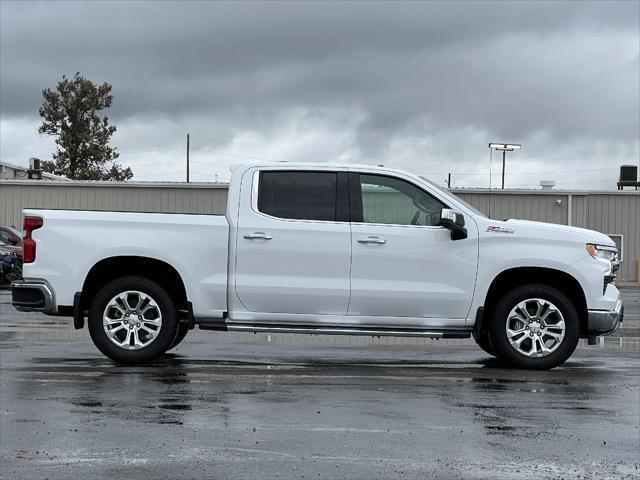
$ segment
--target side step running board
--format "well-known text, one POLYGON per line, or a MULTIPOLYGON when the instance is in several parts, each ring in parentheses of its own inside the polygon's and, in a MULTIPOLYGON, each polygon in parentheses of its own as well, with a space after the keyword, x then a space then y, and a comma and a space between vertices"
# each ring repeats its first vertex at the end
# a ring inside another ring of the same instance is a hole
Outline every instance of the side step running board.
POLYGON ((226 323, 226 329, 229 331, 284 333, 303 334, 348 335, 375 336, 390 336, 438 338, 470 338, 471 332, 467 330, 412 330, 386 329, 382 328, 378 329, 361 328, 319 327, 258 325, 226 323))

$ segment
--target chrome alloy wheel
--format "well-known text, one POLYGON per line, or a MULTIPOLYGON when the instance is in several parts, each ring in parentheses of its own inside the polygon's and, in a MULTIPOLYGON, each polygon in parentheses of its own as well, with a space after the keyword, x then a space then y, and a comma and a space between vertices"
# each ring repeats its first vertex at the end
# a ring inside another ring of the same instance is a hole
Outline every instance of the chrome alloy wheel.
POLYGON ((528 357, 544 357, 556 351, 564 339, 566 326, 563 315, 555 305, 547 300, 536 298, 522 300, 510 311, 506 323, 506 334, 510 344, 519 353, 528 357))
POLYGON ((112 298, 108 303, 103 314, 103 328, 109 339, 118 347, 128 350, 135 350, 146 347, 155 340, 160 331, 162 323, 162 315, 158 304, 148 295, 142 292, 132 290, 120 293, 112 298))

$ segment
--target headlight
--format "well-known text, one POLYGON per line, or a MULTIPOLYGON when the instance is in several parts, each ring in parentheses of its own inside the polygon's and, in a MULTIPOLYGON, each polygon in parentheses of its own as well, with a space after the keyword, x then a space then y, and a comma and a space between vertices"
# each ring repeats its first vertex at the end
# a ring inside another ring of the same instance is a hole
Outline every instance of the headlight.
POLYGON ((616 247, 601 245, 594 244, 588 243, 590 244, 586 244, 586 249, 589 254, 594 258, 598 258, 610 261, 611 262, 616 262, 618 258, 618 252, 616 247))
POLYGON ((616 277, 616 272, 619 268, 620 264, 618 258, 618 252, 616 247, 593 244, 586 244, 586 250, 593 258, 605 260, 609 262, 608 270, 604 272, 604 287, 603 294, 606 289, 608 284, 613 282, 616 277))

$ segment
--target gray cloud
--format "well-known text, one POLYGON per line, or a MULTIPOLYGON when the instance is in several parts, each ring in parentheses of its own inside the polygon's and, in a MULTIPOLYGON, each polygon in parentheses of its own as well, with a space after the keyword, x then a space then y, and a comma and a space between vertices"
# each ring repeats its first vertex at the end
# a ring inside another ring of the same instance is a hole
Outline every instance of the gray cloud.
POLYGON ((42 88, 53 87, 61 76, 80 70, 94 80, 111 82, 116 100, 110 114, 122 129, 125 124, 144 137, 166 136, 151 125, 173 123, 217 139, 208 143, 207 148, 232 148, 234 139, 248 132, 271 145, 306 118, 308 127, 326 132, 350 130, 329 154, 373 159, 392 155, 396 158, 442 157, 445 152, 470 163, 474 149, 484 157, 487 140, 502 138, 526 142, 537 148, 532 160, 571 145, 565 157, 576 159, 584 155, 583 147, 630 157, 637 154, 640 123, 638 85, 640 81, 639 2, 521 2, 298 3, 150 2, 5 2, 0 3, 0 112, 3 122, 27 118, 36 123, 42 88), (467 136, 458 140, 458 152, 451 152, 451 131, 467 136), (149 122, 149 131, 140 131, 139 124, 149 122))

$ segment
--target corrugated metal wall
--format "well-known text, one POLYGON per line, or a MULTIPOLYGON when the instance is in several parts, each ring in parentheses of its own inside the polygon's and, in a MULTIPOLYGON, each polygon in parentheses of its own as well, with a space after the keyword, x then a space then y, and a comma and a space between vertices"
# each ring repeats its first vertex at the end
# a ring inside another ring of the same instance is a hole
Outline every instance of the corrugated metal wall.
MULTIPOLYGON (((211 184, 154 184, 134 183, 124 184, 104 182, 97 183, 33 181, 29 182, 0 181, 0 225, 21 225, 21 210, 28 207, 183 213, 223 214, 226 208, 227 186, 211 184)), ((478 190, 453 190, 457 195, 493 218, 517 218, 563 224, 569 224, 569 203, 571 203, 571 225, 597 230, 607 234, 620 234, 624 236, 623 261, 620 272, 620 278, 637 282, 637 263, 640 258, 640 194, 628 191, 605 193, 553 191, 493 192, 478 190)))
POLYGON ((622 280, 638 281, 637 271, 640 258, 640 193, 630 191, 605 193, 595 192, 524 192, 520 193, 506 192, 497 192, 453 190, 455 194, 492 218, 503 219, 514 218, 577 226, 598 231, 610 235, 623 235, 622 261, 619 276, 622 280), (569 219, 569 207, 571 203, 571 219, 569 219))
POLYGON ((611 235, 623 235, 622 263, 619 275, 622 279, 637 280, 638 259, 640 261, 640 194, 626 195, 612 193, 612 194, 572 195, 573 211, 573 225, 599 231, 611 235))
POLYGON ((557 195, 521 193, 489 194, 485 192, 474 192, 470 193, 458 191, 454 191, 455 194, 492 218, 499 219, 515 218, 561 224, 567 224, 568 213, 567 195, 557 195))
POLYGON ((197 184, 133 184, 127 187, 120 184, 99 183, 91 184, 76 182, 64 182, 66 183, 34 181, 30 182, 0 182, 0 225, 21 225, 21 212, 23 208, 77 209, 177 213, 220 214, 226 211, 227 185, 197 184))

